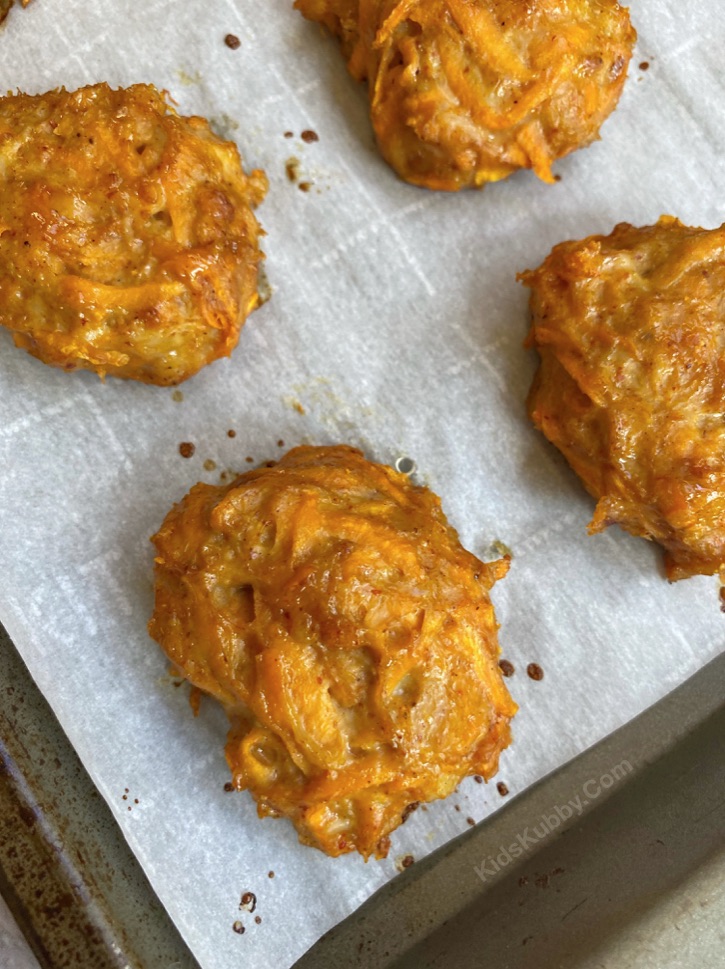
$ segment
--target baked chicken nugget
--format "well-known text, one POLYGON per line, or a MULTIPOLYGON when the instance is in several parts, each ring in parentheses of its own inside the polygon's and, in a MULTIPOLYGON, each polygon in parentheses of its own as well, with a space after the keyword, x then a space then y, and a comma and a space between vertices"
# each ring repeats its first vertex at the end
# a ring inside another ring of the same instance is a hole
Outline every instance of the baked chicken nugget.
POLYGON ((616 105, 623 86, 636 35, 626 9, 613 0, 349 0, 296 0, 295 5, 306 18, 322 23, 340 37, 353 77, 368 82, 373 126, 382 155, 405 181, 432 189, 455 190, 501 180, 520 168, 531 168, 543 181, 553 182, 551 166, 555 160, 597 139, 600 127, 616 105))
POLYGON ((559 448, 597 502, 590 532, 599 532, 614 522, 633 534, 657 541, 666 549, 666 569, 669 580, 722 571, 725 564, 725 368, 725 227, 710 231, 687 227, 672 217, 663 217, 656 225, 639 229, 622 223, 611 234, 557 245, 539 269, 522 274, 522 280, 531 290, 532 325, 529 339, 542 358, 527 401, 534 424, 559 448))
POLYGON ((46 363, 71 371, 80 368, 161 385, 177 384, 235 347, 245 318, 258 305, 259 226, 251 210, 265 193, 266 179, 261 171, 245 176, 236 146, 215 136, 202 118, 178 116, 156 89, 146 84, 118 90, 99 84, 70 93, 62 89, 37 96, 18 94, 0 98, 0 323, 12 332, 16 344, 46 363))
POLYGON ((169 513, 156 537, 156 604, 149 630, 185 678, 223 703, 232 722, 225 753, 237 788, 251 791, 261 816, 289 817, 303 842, 334 856, 356 850, 364 856, 388 854, 388 836, 418 803, 446 797, 468 773, 491 777, 510 738, 509 721, 517 709, 505 688, 498 666, 497 626, 488 591, 508 569, 507 559, 485 565, 462 548, 435 495, 389 468, 368 462, 357 449, 340 446, 294 448, 275 466, 247 472, 227 486, 198 485, 169 513))

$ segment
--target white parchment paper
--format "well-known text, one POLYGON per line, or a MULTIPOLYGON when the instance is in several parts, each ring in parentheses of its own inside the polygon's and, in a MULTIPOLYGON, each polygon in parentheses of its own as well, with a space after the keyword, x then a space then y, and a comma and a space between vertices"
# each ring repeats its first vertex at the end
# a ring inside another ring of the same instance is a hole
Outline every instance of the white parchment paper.
POLYGON ((527 293, 515 282, 515 272, 538 264, 556 241, 611 229, 616 222, 649 223, 666 211, 696 225, 715 226, 725 219, 724 20, 720 0, 634 2, 631 11, 641 39, 621 105, 604 127, 603 141, 556 166, 563 180, 550 188, 524 172, 481 193, 434 194, 402 184, 376 155, 368 125, 366 92, 349 78, 335 43, 293 11, 288 0, 93 0, 35 0, 27 10, 14 8, 0 37, 0 88, 35 92, 105 80, 117 86, 146 80, 170 91, 183 113, 202 113, 238 142, 247 166, 265 167, 272 187, 260 211, 273 298, 252 317, 232 358, 214 364, 182 387, 183 402, 164 389, 52 370, 14 348, 7 333, 0 334, 0 615, 170 913, 204 968, 288 966, 328 928, 396 874, 396 862, 408 852, 418 859, 503 805, 495 786, 465 782, 454 797, 416 813, 394 838, 389 860, 364 864, 357 856, 333 860, 300 845, 286 821, 259 821, 247 794, 225 793, 224 716, 208 701, 194 720, 185 689, 172 688, 163 656, 145 632, 152 604, 150 535, 192 484, 277 456, 283 444, 350 442, 382 462, 410 454, 470 549, 483 555, 497 538, 515 553, 511 573, 494 591, 504 653, 517 668, 510 687, 521 708, 499 775, 514 795, 639 713, 723 650, 725 637, 715 580, 702 578, 667 585, 657 548, 614 529, 595 539, 585 535, 593 504, 555 451, 528 425, 523 404, 535 361, 521 346, 527 330, 527 293), (286 162, 294 156, 311 191, 304 193, 286 177, 286 162), (243 891, 256 892, 261 925, 238 907, 243 891), (534 660, 545 669, 543 682, 528 680, 524 668, 534 660), (239 35, 242 48, 232 52, 222 42, 227 31, 239 35), (193 459, 179 457, 182 440, 197 445, 193 459), (305 128, 320 134, 316 144, 299 139, 305 128))

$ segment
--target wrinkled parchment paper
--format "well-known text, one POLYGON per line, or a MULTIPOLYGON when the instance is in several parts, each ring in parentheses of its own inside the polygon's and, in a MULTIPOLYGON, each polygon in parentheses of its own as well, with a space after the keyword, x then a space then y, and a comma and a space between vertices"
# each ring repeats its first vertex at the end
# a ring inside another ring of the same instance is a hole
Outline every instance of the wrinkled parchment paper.
POLYGON ((400 183, 373 150, 364 90, 349 78, 335 44, 282 0, 150 0, 37 0, 26 9, 14 8, 0 37, 0 86, 35 92, 105 80, 117 86, 147 80, 172 93, 182 113, 202 113, 241 148, 246 165, 266 168, 272 186, 260 211, 272 299, 250 318, 235 353, 174 391, 52 370, 14 348, 7 333, 0 334, 0 615, 170 913, 204 968, 288 966, 323 933, 394 875, 404 854, 420 858, 503 805, 495 786, 464 782, 456 796, 414 814, 394 838, 389 860, 331 859, 299 845, 287 822, 259 819, 247 794, 225 793, 224 716, 207 700, 195 721, 185 688, 174 689, 161 653, 145 632, 152 605, 150 535, 190 486, 274 457, 296 443, 350 442, 381 462, 411 455, 470 550, 485 556, 496 539, 513 549, 512 572, 494 591, 504 654, 517 667, 509 686, 521 709, 499 774, 513 796, 656 701, 723 649, 725 630, 714 578, 666 584, 657 547, 614 530, 594 539, 585 535, 593 504, 558 455, 525 419, 524 398, 536 361, 521 345, 527 329, 527 293, 515 281, 516 271, 535 266, 559 240, 609 230, 620 220, 646 224, 668 211, 695 225, 716 226, 725 216, 722 60, 725 32, 720 0, 633 2, 632 14, 641 38, 620 108, 604 126, 603 141, 556 166, 562 181, 550 188, 524 172, 481 193, 433 194, 400 183), (238 906, 244 891, 255 892, 261 924, 238 906), (546 676, 535 683, 524 672, 528 663, 539 662, 546 676), (286 175, 292 157, 298 180, 311 183, 306 193, 286 175), (178 455, 182 440, 197 446, 190 460, 178 455), (238 51, 224 46, 228 31, 242 39, 238 51), (308 128, 320 135, 316 143, 299 138, 308 128))

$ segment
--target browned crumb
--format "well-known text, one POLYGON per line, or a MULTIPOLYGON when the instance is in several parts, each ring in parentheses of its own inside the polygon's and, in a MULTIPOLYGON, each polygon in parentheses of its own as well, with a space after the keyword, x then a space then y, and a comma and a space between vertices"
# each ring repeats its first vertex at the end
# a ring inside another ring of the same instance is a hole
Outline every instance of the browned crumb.
POLYGON ((190 442, 181 442, 179 445, 179 452, 182 457, 187 458, 191 458, 195 452, 195 445, 190 442))
POLYGON ((401 824, 405 823, 410 815, 419 808, 419 802, 412 802, 408 804, 402 813, 401 818, 401 824))
POLYGON ((241 895, 240 908, 246 909, 251 913, 255 912, 257 901, 256 894, 250 891, 246 891, 241 895))
POLYGON ((515 668, 511 662, 505 659, 501 659, 498 664, 503 676, 508 677, 512 676, 515 672, 515 668))
POLYGON ((315 131, 308 129, 301 132, 301 139, 306 143, 311 143, 319 141, 319 137, 315 131))
POLYGON ((229 48, 233 50, 237 49, 241 46, 241 42, 238 36, 230 33, 225 36, 224 41, 225 45, 229 48))
POLYGON ((544 677, 544 672, 542 668, 536 663, 530 663, 527 667, 527 673, 530 678, 536 681, 541 681, 544 677))
POLYGON ((227 432, 227 437, 232 438, 236 437, 236 431, 233 429, 229 429, 227 432))

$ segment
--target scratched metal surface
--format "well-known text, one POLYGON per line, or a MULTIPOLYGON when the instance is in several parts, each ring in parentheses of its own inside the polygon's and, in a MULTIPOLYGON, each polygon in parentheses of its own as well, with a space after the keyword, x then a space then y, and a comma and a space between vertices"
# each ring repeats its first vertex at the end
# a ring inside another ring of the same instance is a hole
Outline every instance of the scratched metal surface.
MULTIPOLYGON (((197 965, 162 908, 108 810, 5 633, 0 626, 0 890, 44 969, 197 969, 197 965)), ((0 968, 5 966, 0 951, 0 968)))

